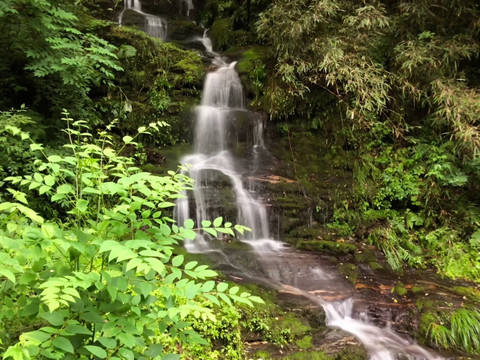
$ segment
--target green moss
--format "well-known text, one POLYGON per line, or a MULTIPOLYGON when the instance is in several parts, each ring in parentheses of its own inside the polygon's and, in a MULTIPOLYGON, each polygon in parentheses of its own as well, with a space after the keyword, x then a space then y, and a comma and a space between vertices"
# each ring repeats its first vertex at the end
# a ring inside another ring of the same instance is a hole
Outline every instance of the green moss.
POLYGON ((451 290, 456 293, 465 297, 472 301, 477 303, 480 302, 480 290, 473 287, 456 286, 451 289, 451 290))
POLYGON ((309 335, 306 336, 296 341, 295 343, 297 347, 304 350, 312 348, 312 337, 309 335))
POLYGON ((272 359, 271 355, 268 351, 262 350, 256 351, 253 357, 254 359, 258 359, 267 360, 272 359))
POLYGON ((345 242, 339 242, 324 240, 313 240, 309 241, 307 240, 303 240, 297 243, 297 248, 303 250, 332 252, 338 254, 352 254, 356 251, 356 247, 354 244, 345 242))
POLYGON ((367 263, 372 270, 380 270, 385 268, 382 265, 375 261, 367 263))
POLYGON ((353 285, 355 285, 358 275, 358 271, 357 267, 353 264, 349 263, 339 263, 337 267, 340 273, 344 275, 352 284, 353 285))
POLYGON ((223 50, 234 44, 234 37, 232 29, 233 27, 233 23, 232 19, 227 18, 225 19, 220 19, 215 21, 210 28, 209 35, 214 43, 216 48, 223 50))
POLYGON ((369 249, 365 249, 356 253, 355 254, 355 260, 358 262, 363 263, 367 263, 374 262, 377 260, 375 254, 369 249))
POLYGON ((411 289, 411 292, 415 294, 417 294, 425 291, 424 287, 423 287, 419 285, 415 284, 411 289))
POLYGON ((190 134, 190 125, 186 120, 185 113, 192 104, 198 103, 206 67, 199 52, 186 50, 180 46, 172 43, 166 43, 151 37, 141 31, 125 26, 120 27, 112 27, 107 37, 110 42, 120 48, 117 55, 124 70, 116 76, 119 86, 111 89, 109 96, 97 101, 97 108, 103 119, 107 122, 114 118, 120 119, 118 130, 125 134, 133 134, 137 128, 155 121, 162 121, 165 125, 158 134, 140 139, 144 144, 162 147, 189 140, 190 134))
POLYGON ((407 290, 404 284, 400 281, 397 281, 393 289, 394 293, 400 296, 402 296, 406 294, 407 292, 407 290))
POLYGON ((282 358, 284 360, 331 360, 332 358, 328 356, 323 352, 316 351, 314 352, 300 352, 294 353, 282 358))

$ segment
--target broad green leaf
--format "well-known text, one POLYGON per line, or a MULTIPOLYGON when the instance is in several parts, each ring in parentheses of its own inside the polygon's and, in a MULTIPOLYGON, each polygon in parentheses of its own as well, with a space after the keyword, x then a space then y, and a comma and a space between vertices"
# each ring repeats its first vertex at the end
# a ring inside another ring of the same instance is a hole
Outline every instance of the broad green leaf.
POLYGON ((223 293, 219 293, 218 296, 226 303, 231 306, 232 304, 230 298, 223 293))
POLYGON ((74 349, 72 344, 69 339, 60 336, 53 339, 52 344, 55 347, 65 352, 71 353, 73 354, 74 353, 74 349))
POLYGON ((122 139, 125 144, 128 144, 132 142, 133 138, 130 136, 124 136, 122 139))
POLYGON ((220 302, 219 302, 218 298, 213 295, 209 294, 204 294, 203 296, 209 300, 213 303, 219 306, 220 306, 220 302))
POLYGON ((208 281, 206 281, 202 286, 202 290, 205 292, 209 292, 213 290, 215 286, 215 282, 212 280, 208 281))
POLYGON ((145 260, 157 273, 163 277, 166 273, 165 265, 159 260, 156 258, 145 258, 145 260))
POLYGON ((47 175, 46 177, 45 175, 44 181, 46 185, 51 187, 52 186, 55 184, 55 178, 51 175, 47 175))
POLYGON ((229 290, 229 294, 231 295, 235 295, 239 290, 239 287, 237 286, 233 286, 235 287, 231 287, 229 290))
POLYGON ((104 337, 100 337, 96 340, 99 342, 106 348, 109 349, 114 349, 117 345, 116 339, 104 337))
POLYGON ((65 310, 58 310, 60 311, 56 311, 49 313, 44 313, 40 315, 40 317, 48 321, 51 325, 56 326, 60 326, 64 323, 64 319, 68 316, 68 312, 65 310))
POLYGON ((61 184, 57 189, 57 194, 68 194, 73 193, 73 187, 69 184, 61 184))
POLYGON ((103 359, 107 357, 107 352, 103 349, 100 347, 92 345, 85 345, 84 348, 92 354, 97 357, 101 359, 103 359))
POLYGON ((56 155, 52 155, 47 158, 47 159, 49 162, 56 163, 61 161, 63 159, 60 156, 56 155))
POLYGON ((161 344, 151 344, 148 349, 145 353, 148 356, 154 358, 157 356, 161 355, 163 351, 163 345, 161 344))
POLYGON ((90 330, 84 326, 77 324, 70 324, 65 327, 65 330, 69 332, 69 333, 76 334, 90 335, 92 334, 91 330, 90 330))
POLYGON ((223 221, 223 217, 218 217, 214 220, 213 225, 214 223, 214 227, 219 227, 221 226, 223 221))
POLYGON ((208 220, 202 220, 201 223, 202 227, 207 227, 207 228, 211 226, 212 222, 208 220))
POLYGON ((193 229, 195 225, 193 220, 191 219, 186 219, 184 223, 184 227, 187 229, 193 229))
POLYGON ((227 290, 228 286, 228 284, 224 282, 220 282, 219 284, 218 282, 217 289, 219 292, 223 292, 227 290))
POLYGON ((179 360, 181 357, 181 355, 175 354, 168 354, 164 356, 163 355, 162 360, 179 360))
POLYGON ((5 268, 0 268, 0 276, 4 276, 5 277, 13 283, 16 283, 16 279, 14 273, 9 270, 5 268))
POLYGON ((189 262, 185 265, 185 269, 188 270, 190 270, 194 268, 198 263, 197 261, 191 261, 189 262))
POLYGON ((20 340, 22 341, 26 341, 30 342, 34 345, 38 345, 41 344, 51 338, 51 335, 45 332, 41 331, 41 329, 37 330, 24 333, 20 335, 20 340))
POLYGON ((172 260, 172 265, 176 267, 180 266, 183 262, 184 260, 184 256, 182 255, 177 255, 179 256, 175 256, 172 260))
POLYGON ((218 234, 216 230, 212 228, 204 228, 203 231, 204 231, 211 235, 215 237, 218 237, 218 234))
POLYGON ((76 204, 76 208, 82 213, 85 213, 88 209, 88 200, 82 199, 78 199, 76 204))

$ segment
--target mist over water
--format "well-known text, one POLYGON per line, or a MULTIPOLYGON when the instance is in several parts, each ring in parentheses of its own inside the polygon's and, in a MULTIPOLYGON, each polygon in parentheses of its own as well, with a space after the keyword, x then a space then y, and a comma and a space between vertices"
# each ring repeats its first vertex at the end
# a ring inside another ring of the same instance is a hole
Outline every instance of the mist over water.
MULTIPOLYGON (((201 105, 196 108, 195 113, 196 119, 194 153, 182 158, 181 163, 189 166, 188 175, 196 181, 194 190, 184 194, 186 198, 177 200, 176 217, 180 225, 188 218, 194 218, 199 225, 202 220, 210 220, 223 215, 222 201, 229 195, 236 210, 236 218, 229 221, 248 226, 252 231, 239 240, 251 246, 251 251, 244 254, 248 259, 247 266, 232 255, 213 245, 209 238, 201 236, 186 245, 188 251, 209 253, 223 263, 238 271, 238 275, 262 281, 278 289, 285 289, 295 294, 303 296, 322 306, 325 312, 328 325, 342 329, 358 338, 369 352, 371 360, 392 360, 399 359, 422 360, 438 360, 443 359, 419 346, 410 340, 402 337, 389 328, 382 328, 372 324, 365 318, 355 318, 354 307, 353 290, 345 290, 344 280, 337 274, 319 266, 314 257, 307 257, 289 248, 281 242, 271 238, 270 233, 267 209, 252 183, 247 180, 247 176, 252 177, 258 169, 263 155, 266 151, 263 139, 263 125, 259 120, 251 126, 251 133, 250 168, 233 155, 231 136, 232 126, 238 114, 246 111, 242 86, 235 68, 235 63, 226 63, 217 53, 212 63, 217 65, 217 69, 208 74, 205 80, 201 105), (340 291, 348 297, 339 301, 328 301, 329 297, 334 297, 340 291)), ((208 52, 212 53, 211 43, 205 35, 201 40, 208 52)))

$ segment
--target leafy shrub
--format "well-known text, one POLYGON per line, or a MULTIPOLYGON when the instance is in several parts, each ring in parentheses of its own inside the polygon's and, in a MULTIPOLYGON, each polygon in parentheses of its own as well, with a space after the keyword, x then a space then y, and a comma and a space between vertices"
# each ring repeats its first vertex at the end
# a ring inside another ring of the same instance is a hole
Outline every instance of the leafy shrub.
MULTIPOLYGON (((175 255, 175 247, 183 240, 196 238, 193 220, 186 221, 183 227, 177 226, 167 213, 183 190, 190 188, 192 182, 182 175, 171 172, 165 176, 152 175, 135 167, 132 159, 119 154, 125 146, 135 146, 135 137, 124 136, 122 148, 116 151, 109 130, 100 131, 98 140, 88 132, 84 121, 74 121, 66 115, 68 143, 64 146, 71 154, 46 156, 42 145, 32 142, 30 148, 41 156, 35 161, 35 172, 21 176, 10 176, 4 181, 25 188, 27 193, 9 187, 13 200, 0 203, 0 271, 1 291, 0 304, 1 350, 4 358, 23 359, 41 358, 58 359, 108 358, 113 359, 154 358, 179 359, 180 355, 163 355, 178 352, 176 341, 188 344, 207 344, 192 326, 195 318, 205 322, 215 322, 214 305, 220 305, 220 301, 231 305, 233 301, 249 304, 260 299, 223 282, 215 283, 216 272, 195 261, 185 263, 183 255, 175 255), (51 202, 65 209, 65 218, 45 219, 27 206, 34 192, 47 195, 51 202)), ((246 228, 226 223, 222 226, 222 218, 212 222, 203 222, 204 229, 211 233, 223 232, 234 236, 233 229, 242 233, 246 228)), ((139 129, 137 136, 158 128, 155 123, 139 129)), ((14 133, 23 139, 29 139, 29 135, 17 128, 14 133)))

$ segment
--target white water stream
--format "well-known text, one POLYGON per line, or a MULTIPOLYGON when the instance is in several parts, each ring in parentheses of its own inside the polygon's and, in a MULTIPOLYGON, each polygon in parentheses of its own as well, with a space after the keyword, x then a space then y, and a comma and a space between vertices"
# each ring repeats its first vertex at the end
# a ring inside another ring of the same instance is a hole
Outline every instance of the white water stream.
MULTIPOLYGON (((263 267, 267 282, 292 289, 294 293, 300 294, 322 306, 325 311, 328 325, 342 329, 358 338, 369 352, 371 360, 392 360, 399 359, 422 360, 438 360, 443 358, 431 353, 413 342, 402 337, 389 328, 381 328, 371 324, 365 319, 354 318, 353 308, 354 300, 350 298, 340 302, 330 302, 317 294, 312 289, 328 289, 333 292, 338 276, 316 266, 310 266, 280 242, 270 238, 266 208, 258 195, 250 189, 246 180, 247 174, 252 174, 265 150, 263 140, 263 127, 261 122, 254 123, 252 127, 252 148, 250 152, 252 166, 247 167, 232 154, 232 132, 235 121, 246 114, 243 92, 239 77, 234 68, 235 62, 229 64, 216 55, 213 63, 219 65, 216 70, 208 74, 205 81, 201 105, 196 108, 195 153, 186 156, 180 161, 190 166, 188 175, 195 180, 194 190, 188 193, 188 198, 177 201, 176 218, 181 225, 187 218, 195 218, 198 224, 203 220, 210 220, 221 215, 220 203, 230 196, 236 207, 236 218, 227 220, 250 227, 252 231, 241 240, 249 244, 254 250, 251 260, 252 266, 247 268, 235 263, 235 259, 227 259, 228 256, 212 246, 209 237, 198 236, 196 240, 187 244, 187 250, 194 252, 220 252, 230 265, 253 277, 257 276, 252 269, 259 266, 263 267), (300 288, 308 281, 301 281, 301 277, 308 280, 309 288, 300 288), (297 256, 296 262, 288 263, 292 256, 297 256), (304 269, 297 265, 302 264, 304 269)), ((205 37, 201 40, 212 54, 209 41, 205 37)))
POLYGON ((144 22, 143 29, 148 35, 161 39, 165 42, 167 35, 167 31, 168 25, 166 19, 162 18, 162 17, 146 13, 142 10, 142 6, 140 0, 124 0, 124 8, 120 14, 118 21, 120 26, 122 26, 124 19, 124 15, 127 10, 130 10, 136 12, 144 18, 144 22))

